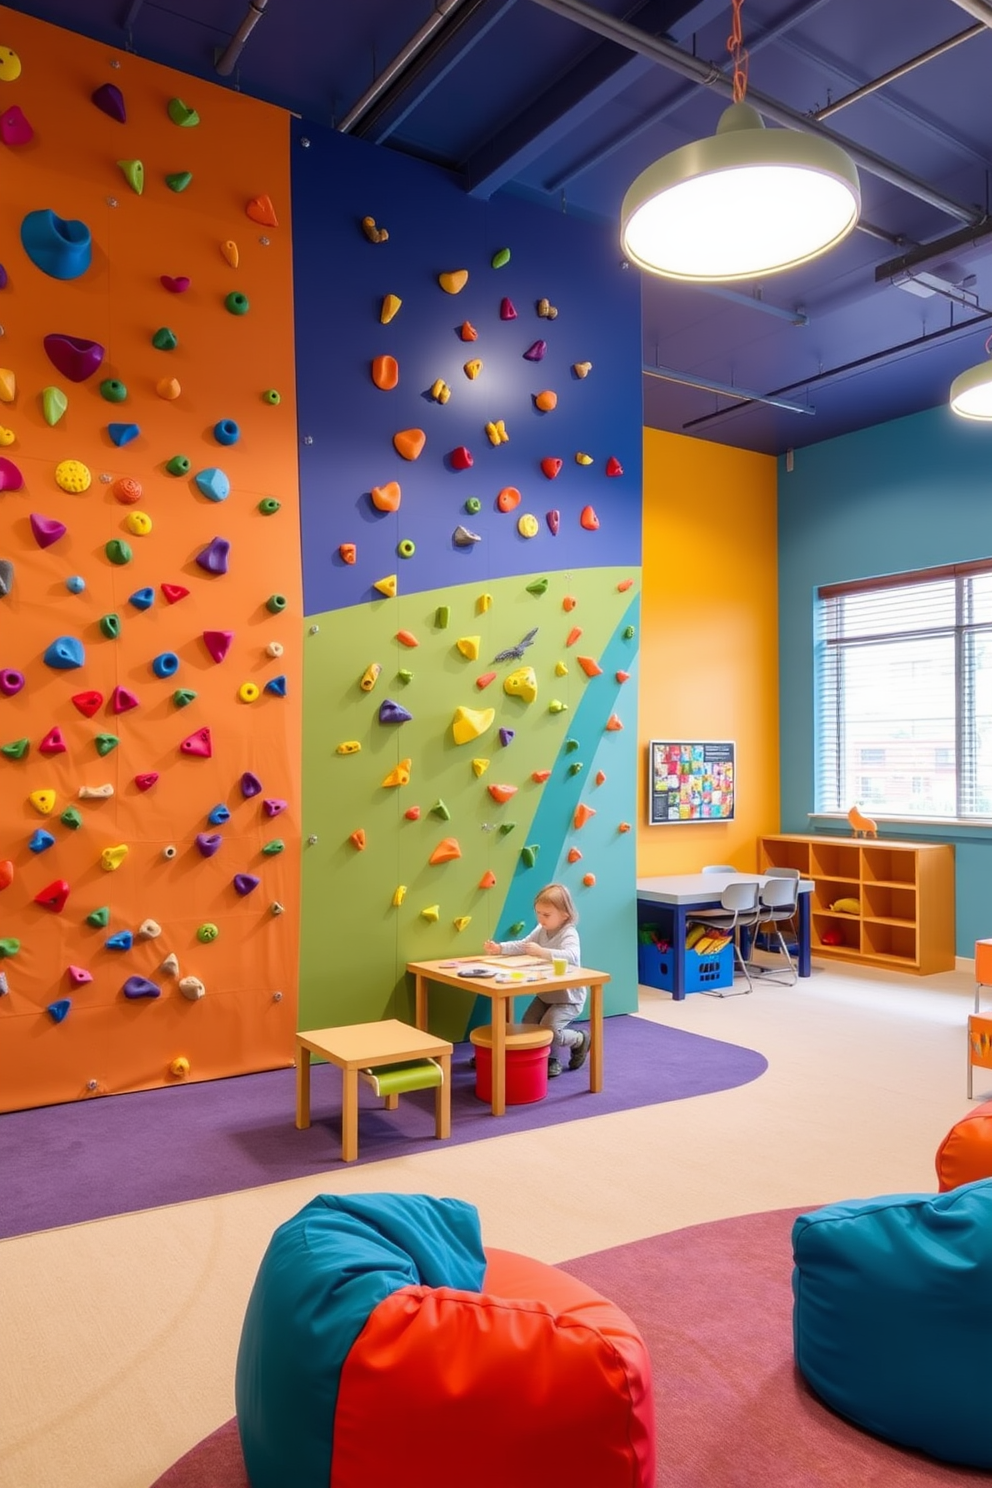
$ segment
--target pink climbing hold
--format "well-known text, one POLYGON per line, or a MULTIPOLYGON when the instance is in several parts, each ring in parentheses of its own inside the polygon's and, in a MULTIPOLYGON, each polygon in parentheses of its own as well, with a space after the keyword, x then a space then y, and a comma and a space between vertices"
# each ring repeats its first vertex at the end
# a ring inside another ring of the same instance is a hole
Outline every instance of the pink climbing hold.
POLYGON ((160 588, 163 596, 169 604, 173 604, 188 596, 190 591, 184 586, 166 583, 161 583, 160 588))
POLYGON ((500 306, 500 316, 501 320, 508 321, 517 318, 517 313, 511 301, 507 298, 502 298, 500 306))
POLYGON ((71 986, 77 987, 93 982, 93 975, 86 969, 75 965, 68 966, 66 974, 71 986))
POLYGON ((30 525, 37 544, 41 548, 47 548, 59 540, 67 531, 66 525, 56 519, 47 517, 33 512, 30 516, 30 525))
POLYGON ((44 754, 49 755, 65 752, 67 748, 62 732, 58 726, 54 726, 44 737, 39 744, 39 751, 44 754))
POLYGON ((23 477, 17 466, 11 461, 4 457, 0 457, 0 491, 7 490, 11 491, 20 490, 23 486, 23 477))
POLYGON ((230 541, 221 537, 215 537, 210 543, 197 554, 195 560, 198 565, 206 571, 213 574, 227 574, 230 548, 230 541))
POLYGON ((44 336, 43 344, 49 359, 60 373, 72 382, 82 382, 94 373, 104 359, 105 348, 97 342, 61 333, 55 333, 44 336))
POLYGON ((180 752, 188 755, 208 758, 212 756, 212 743, 209 728, 204 727, 183 739, 179 746, 180 752))
POLYGON ((214 662, 219 663, 226 657, 234 638, 234 633, 226 631, 211 631, 203 631, 203 641, 214 662))
POLYGON ((136 695, 128 689, 119 685, 114 688, 111 698, 111 704, 113 713, 118 715, 131 710, 139 705, 136 695))
POLYGON ((140 791, 144 792, 150 789, 156 783, 159 778, 158 772, 147 772, 135 776, 134 781, 135 785, 140 791))
POLYGON ((288 802, 284 800, 276 798, 267 798, 262 802, 266 815, 271 818, 278 815, 285 811, 288 807, 288 802))
POLYGON ((159 280, 167 291, 178 294, 186 292, 190 287, 191 281, 188 276, 179 276, 175 277, 167 275, 162 275, 159 280))
POLYGON ((0 138, 7 146, 14 147, 29 143, 33 137, 34 133, 33 129, 20 107, 13 104, 0 118, 0 138))

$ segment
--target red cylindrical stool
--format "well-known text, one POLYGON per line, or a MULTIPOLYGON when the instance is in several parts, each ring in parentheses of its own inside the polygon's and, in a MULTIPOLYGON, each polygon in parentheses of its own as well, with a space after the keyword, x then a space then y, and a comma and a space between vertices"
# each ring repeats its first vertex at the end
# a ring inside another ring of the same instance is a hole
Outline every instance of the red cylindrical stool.
MULTIPOLYGON (((506 1105, 534 1103, 547 1095, 548 1064, 548 1049, 553 1037, 551 1030, 528 1024, 508 1024, 506 1034, 506 1105)), ((484 1025, 470 1031, 470 1039, 476 1050, 476 1097, 488 1104, 492 1099, 492 1025, 484 1025)))
POLYGON ((992 1101, 987 1101, 973 1109, 954 1125, 939 1147, 934 1160, 941 1193, 984 1178, 992 1178, 992 1101))

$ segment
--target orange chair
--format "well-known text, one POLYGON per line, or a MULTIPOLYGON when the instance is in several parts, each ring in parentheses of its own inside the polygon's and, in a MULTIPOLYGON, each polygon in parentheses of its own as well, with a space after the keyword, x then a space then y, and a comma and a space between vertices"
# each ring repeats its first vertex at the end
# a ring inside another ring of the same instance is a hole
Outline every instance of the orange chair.
POLYGON ((967 1097, 973 1100, 973 1068, 992 1069, 992 1017, 980 1016, 980 997, 982 986, 992 987, 992 939, 984 939, 975 942, 975 973, 976 979, 974 1012, 968 1020, 967 1097))
POLYGON ((992 1101, 987 1101, 971 1110, 953 1126, 937 1150, 935 1164, 940 1191, 944 1192, 981 1179, 992 1178, 992 1101))

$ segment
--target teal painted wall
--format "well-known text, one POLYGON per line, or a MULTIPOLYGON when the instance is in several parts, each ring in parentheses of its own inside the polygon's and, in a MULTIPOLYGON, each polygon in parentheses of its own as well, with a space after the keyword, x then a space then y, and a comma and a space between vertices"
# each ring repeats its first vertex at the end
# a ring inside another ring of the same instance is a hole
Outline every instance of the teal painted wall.
MULTIPOLYGON (((808 818, 814 807, 813 601, 817 586, 992 555, 992 430, 958 420, 943 406, 795 452, 793 471, 778 461, 781 760, 781 831, 805 833, 826 828, 808 818)), ((974 939, 992 934, 992 830, 975 827, 942 829, 914 826, 882 831, 883 836, 952 842, 956 851, 957 955, 973 956, 974 939)))

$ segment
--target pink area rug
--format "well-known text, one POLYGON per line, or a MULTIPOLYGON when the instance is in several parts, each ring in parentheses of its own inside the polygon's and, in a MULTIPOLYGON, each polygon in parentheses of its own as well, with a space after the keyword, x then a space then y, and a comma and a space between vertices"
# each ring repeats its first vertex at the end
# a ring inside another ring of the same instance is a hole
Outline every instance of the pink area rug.
MULTIPOLYGON (((647 1342, 653 1365, 658 1447, 657 1488, 931 1488, 992 1483, 992 1475, 942 1464, 882 1442, 845 1423, 815 1399, 793 1368, 791 1326, 791 1225, 800 1209, 755 1214, 688 1228, 564 1262, 562 1268, 616 1302, 634 1320, 647 1342)), ((158 1479, 153 1488, 249 1488, 233 1420, 202 1441, 158 1479)))

